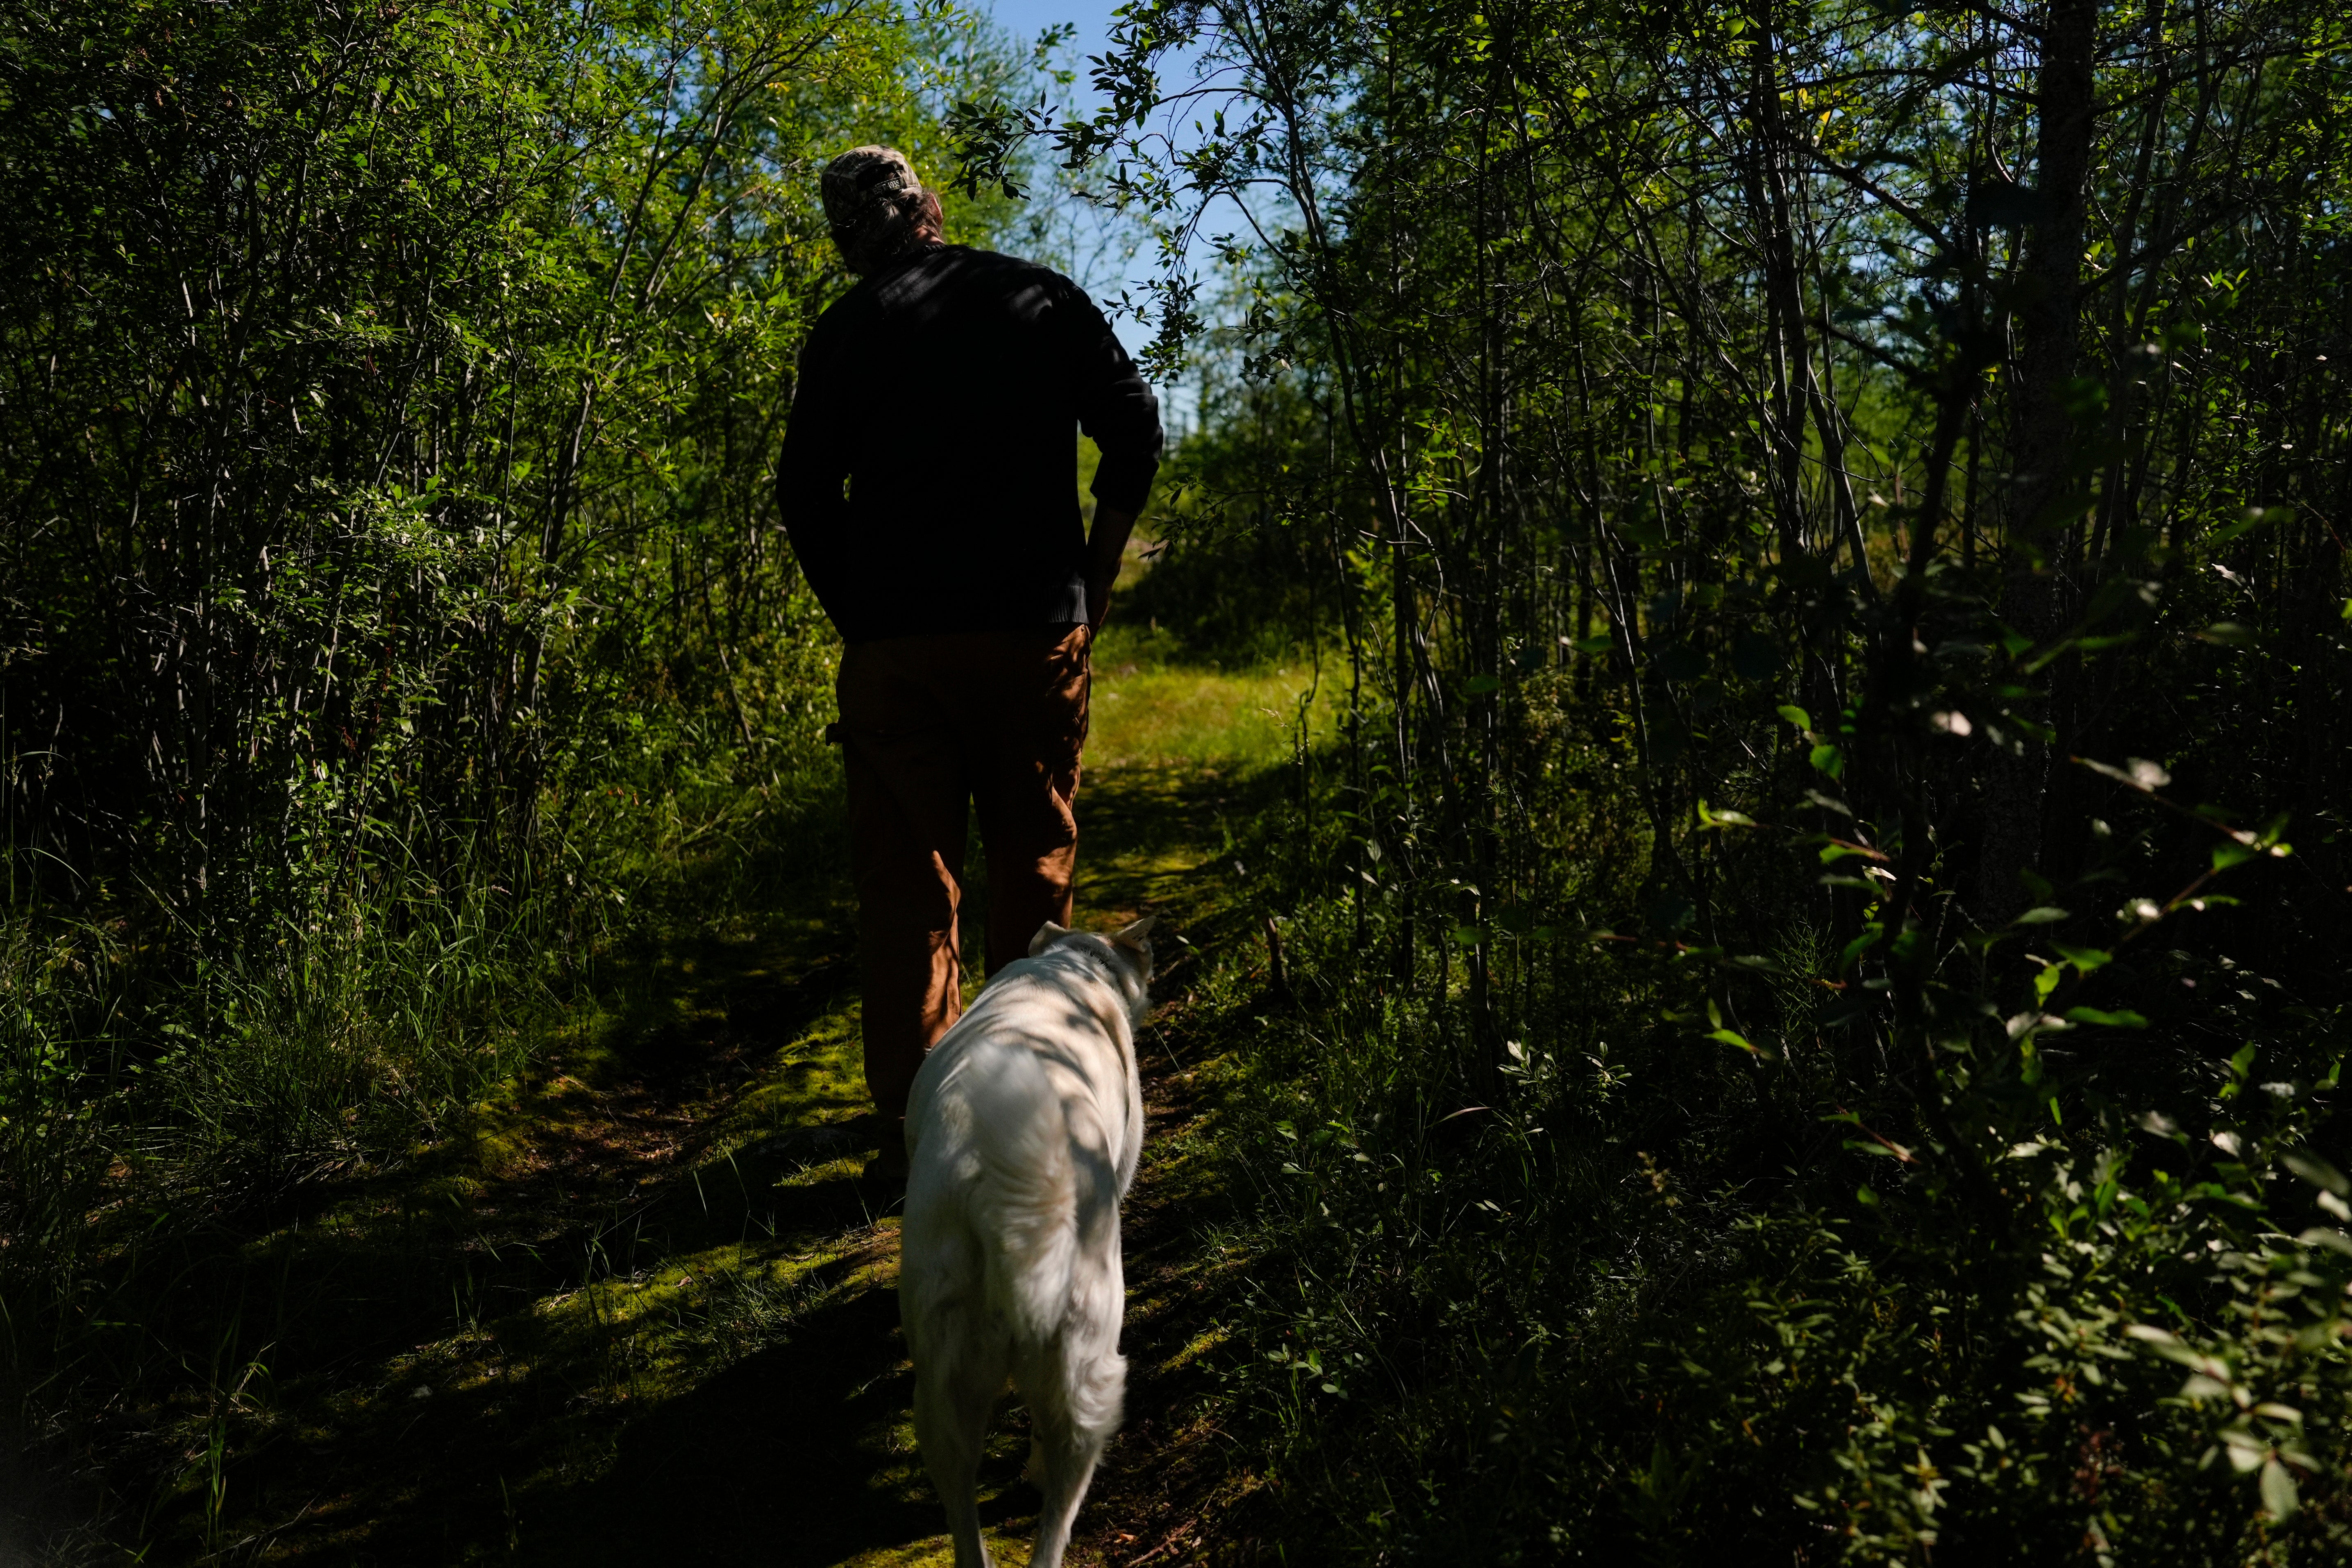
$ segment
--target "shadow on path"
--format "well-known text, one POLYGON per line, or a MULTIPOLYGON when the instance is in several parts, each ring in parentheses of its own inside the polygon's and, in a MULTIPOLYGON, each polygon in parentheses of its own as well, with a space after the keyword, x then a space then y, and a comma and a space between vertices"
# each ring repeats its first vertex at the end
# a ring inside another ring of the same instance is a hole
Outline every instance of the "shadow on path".
MULTIPOLYGON (((276 1381, 226 1468, 224 1527, 206 1542, 194 1459, 163 1453, 147 1561, 413 1565, 468 1563, 905 1565, 950 1562, 941 1513, 912 1444, 910 1374, 898 1322, 894 1198, 857 1176, 883 1131, 864 1115, 845 890, 833 884, 732 935, 678 934, 609 957, 604 1009, 572 1049, 462 1149, 313 1197, 307 1212, 222 1226, 194 1275, 257 1292, 240 1308, 276 1381)), ((1089 774, 1080 794, 1079 923, 1097 928, 1152 910, 1169 920, 1162 973, 1182 975, 1221 914, 1224 825, 1265 807, 1269 780, 1211 768, 1129 763, 1089 774)), ((1037 1498, 1020 1479, 1026 1418, 1015 1409, 997 1423, 982 1473, 982 1519, 1007 1564, 1024 1562, 1037 1498)), ((1171 1298, 1139 1307, 1129 1330, 1155 1363, 1191 1332, 1171 1298)), ((1173 1203, 1139 1189, 1132 1208, 1194 1212, 1198 1193, 1148 1161, 1173 1203)), ((1113 1470, 1148 1472, 1154 1443, 1139 1420, 1113 1456, 1113 1470)), ((1183 1093, 1155 1083, 1154 1130, 1184 1120, 1183 1093)), ((1145 1052, 1148 1079, 1161 1069, 1163 1044, 1145 1052)), ((1160 1225, 1137 1232, 1139 1265, 1160 1225)))
MULTIPOLYGON (((520 1528, 526 1560, 581 1563, 682 1562, 798 1565, 919 1561, 940 1543, 940 1512, 921 1473, 905 1418, 913 1396, 893 1289, 877 1281, 815 1312, 785 1341, 738 1363, 699 1386, 628 1424, 607 1472, 533 1504, 520 1528)), ((1034 1497, 1017 1483, 1018 1456, 999 1450, 983 1473, 983 1522, 1025 1530, 1034 1497)))

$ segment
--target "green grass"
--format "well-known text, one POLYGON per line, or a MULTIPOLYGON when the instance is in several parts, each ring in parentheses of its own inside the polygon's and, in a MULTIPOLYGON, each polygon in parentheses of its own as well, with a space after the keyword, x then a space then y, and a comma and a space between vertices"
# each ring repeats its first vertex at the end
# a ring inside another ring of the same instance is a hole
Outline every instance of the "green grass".
MULTIPOLYGON (((880 1131, 866 1115, 858 1056, 852 914, 831 805, 816 795, 764 833, 751 808, 650 794, 629 808, 667 826, 614 883, 627 887, 638 923, 572 957, 590 989, 540 1003, 534 1058, 395 1158, 355 1165, 174 1235, 167 1268, 148 1258, 137 1279, 177 1278, 176 1342, 210 1345, 176 1373, 149 1371, 115 1397, 120 1417, 80 1432, 117 1483, 110 1496, 73 1500, 103 1514, 104 1546, 77 1555, 187 1563, 224 1553, 265 1563, 728 1560, 890 1565, 950 1560, 908 1420, 912 1384, 897 1330, 892 1197, 861 1178, 880 1131), (677 839, 724 847, 673 854, 677 839)), ((1102 647, 1081 821, 1078 923, 1102 927, 1152 909, 1170 920, 1161 967, 1187 973, 1231 894, 1223 854, 1264 793, 1262 765, 1290 754, 1306 667, 1244 672, 1183 668, 1114 629, 1102 647)), ((1213 1331, 1195 1319, 1178 1260, 1154 1273, 1136 1254, 1138 1377, 1190 1377, 1213 1331)), ((1034 1496, 1016 1480, 1026 1441, 1017 1411, 1001 1425, 983 1475, 984 1517, 1006 1563, 1024 1561, 1034 1496)), ((1213 1176, 1197 1135, 1156 1144, 1133 1205, 1189 1225, 1213 1176)), ((1154 1072, 1197 1068, 1177 1024, 1146 1044, 1154 1072)), ((1107 1479, 1099 1519, 1145 1507, 1107 1479)))
POLYGON ((1094 769, 1121 766, 1249 767, 1288 759, 1297 742, 1304 710, 1309 743, 1328 738, 1337 709, 1327 689, 1318 701, 1302 704, 1317 686, 1317 670, 1307 659, 1258 669, 1230 671, 1170 661, 1165 640, 1112 620, 1097 648, 1087 761, 1094 769))

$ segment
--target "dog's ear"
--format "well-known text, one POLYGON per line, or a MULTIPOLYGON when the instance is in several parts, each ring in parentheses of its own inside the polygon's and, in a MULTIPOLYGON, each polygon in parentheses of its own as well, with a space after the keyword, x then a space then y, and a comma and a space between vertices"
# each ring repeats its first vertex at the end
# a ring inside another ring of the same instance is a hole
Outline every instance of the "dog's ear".
POLYGON ((1111 940, 1118 945, 1139 952, 1149 952, 1148 938, 1158 922, 1157 915, 1146 915, 1114 933, 1111 940))
POLYGON ((1028 949, 1028 956, 1036 956, 1062 937, 1068 934, 1069 929, 1048 919, 1040 928, 1033 938, 1028 949))

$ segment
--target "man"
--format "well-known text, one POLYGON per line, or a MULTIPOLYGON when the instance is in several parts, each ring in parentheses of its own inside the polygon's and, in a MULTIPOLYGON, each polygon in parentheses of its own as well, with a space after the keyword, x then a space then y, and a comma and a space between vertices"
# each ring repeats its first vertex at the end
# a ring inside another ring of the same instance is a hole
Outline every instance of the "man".
POLYGON ((884 1168, 904 1167, 896 1129, 922 1057, 961 1011, 959 929, 968 810, 975 806, 989 871, 988 971, 1019 959, 1045 920, 1069 924, 1076 839, 1073 805, 1087 720, 1090 645, 1157 468, 1162 439, 1156 402, 1093 302, 1068 279, 1026 261, 942 242, 940 205, 898 150, 867 146, 844 153, 824 171, 821 193, 833 237, 858 283, 820 318, 804 350, 778 474, 779 504, 803 571, 846 645, 836 682, 860 921, 865 1072, 883 1128, 884 1168), (1091 541, 1082 523, 1075 480, 1076 428, 1101 447, 1091 541))

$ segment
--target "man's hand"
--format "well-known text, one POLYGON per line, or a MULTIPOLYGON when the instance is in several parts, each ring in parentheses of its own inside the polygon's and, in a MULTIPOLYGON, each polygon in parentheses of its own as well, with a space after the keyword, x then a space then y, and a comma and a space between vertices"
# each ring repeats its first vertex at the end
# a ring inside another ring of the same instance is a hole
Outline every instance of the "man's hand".
POLYGON ((1123 563, 1124 552, 1136 521, 1135 514, 1122 512, 1097 503, 1088 550, 1086 576, 1088 626, 1098 633, 1105 620, 1112 589, 1123 563))

